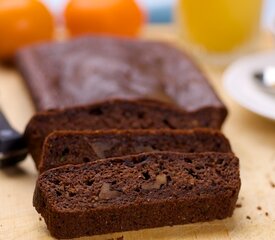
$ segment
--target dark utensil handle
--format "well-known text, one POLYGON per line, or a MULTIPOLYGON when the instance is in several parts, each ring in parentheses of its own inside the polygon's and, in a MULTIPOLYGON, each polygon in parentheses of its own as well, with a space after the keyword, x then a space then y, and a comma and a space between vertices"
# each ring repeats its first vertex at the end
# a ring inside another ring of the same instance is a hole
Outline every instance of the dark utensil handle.
POLYGON ((12 128, 4 115, 0 109, 0 131, 3 130, 13 130, 13 128, 12 128))
POLYGON ((0 109, 0 152, 3 153, 9 152, 14 150, 19 149, 24 147, 23 136, 13 129, 0 109))
POLYGON ((12 166, 21 161, 24 160, 28 152, 25 141, 23 135, 22 135, 12 128, 8 121, 0 109, 0 169, 4 167, 12 166))

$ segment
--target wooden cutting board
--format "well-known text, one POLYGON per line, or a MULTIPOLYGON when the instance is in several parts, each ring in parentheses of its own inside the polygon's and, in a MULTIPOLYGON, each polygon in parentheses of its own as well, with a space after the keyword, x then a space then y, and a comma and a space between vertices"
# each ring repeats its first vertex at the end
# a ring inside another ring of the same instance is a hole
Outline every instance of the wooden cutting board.
MULTIPOLYGON (((222 240, 235 239, 253 239, 262 240, 275 239, 275 122, 267 120, 247 111, 239 106, 227 95, 222 86, 222 70, 203 65, 213 85, 229 109, 230 114, 224 126, 224 132, 230 140, 235 153, 240 159, 242 186, 239 197, 238 205, 232 218, 225 220, 181 226, 159 228, 130 232, 126 232, 92 237, 83 239, 99 240, 116 239, 132 240, 137 239, 149 240, 212 239, 222 240)), ((34 167, 31 157, 29 157, 15 168, 0 171, 0 240, 21 239, 27 240, 38 239, 51 239, 44 222, 32 206, 32 199, 37 173, 34 167)), ((29 119, 35 111, 23 82, 16 70, 11 68, 0 67, 0 102, 3 110, 14 127, 22 132, 29 119)), ((172 27, 151 27, 143 34, 147 38, 151 38, 171 41, 177 44, 179 43, 172 27)), ((271 43, 271 39, 268 36, 263 38, 263 45, 266 49, 271 43)))

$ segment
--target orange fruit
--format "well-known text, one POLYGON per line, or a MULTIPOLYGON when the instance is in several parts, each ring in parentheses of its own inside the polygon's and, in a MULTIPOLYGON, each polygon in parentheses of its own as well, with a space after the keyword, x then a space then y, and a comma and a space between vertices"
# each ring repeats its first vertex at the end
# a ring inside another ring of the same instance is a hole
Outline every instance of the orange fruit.
POLYGON ((87 33, 104 34, 109 34, 127 36, 136 36, 138 33, 144 21, 144 16, 142 12, 134 0, 70 0, 68 4, 65 9, 65 16, 66 24, 68 29, 72 35, 78 35, 87 33))
POLYGON ((16 50, 21 47, 32 43, 51 39, 53 37, 54 27, 54 22, 53 18, 47 9, 40 1, 36 0, 0 0, 0 58, 3 59, 12 57, 16 50))

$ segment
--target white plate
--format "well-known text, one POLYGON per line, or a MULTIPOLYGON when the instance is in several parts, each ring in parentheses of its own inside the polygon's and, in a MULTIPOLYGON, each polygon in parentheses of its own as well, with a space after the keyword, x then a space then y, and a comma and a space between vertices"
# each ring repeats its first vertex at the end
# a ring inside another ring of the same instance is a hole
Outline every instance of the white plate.
POLYGON ((224 73, 223 78, 225 88, 231 97, 237 101, 241 105, 251 111, 257 114, 270 119, 275 120, 275 96, 264 92, 261 88, 253 78, 254 72, 262 69, 266 66, 275 66, 275 51, 270 51, 268 52, 260 53, 244 57, 238 60, 229 66, 224 73))

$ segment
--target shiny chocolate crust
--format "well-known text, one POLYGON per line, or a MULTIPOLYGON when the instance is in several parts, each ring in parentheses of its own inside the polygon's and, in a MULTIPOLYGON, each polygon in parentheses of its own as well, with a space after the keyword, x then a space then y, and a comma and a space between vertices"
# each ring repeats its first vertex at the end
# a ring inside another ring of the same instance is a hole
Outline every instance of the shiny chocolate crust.
POLYGON ((68 107, 83 104, 87 104, 108 99, 119 98, 129 99, 144 98, 151 98, 174 103, 186 111, 194 111, 211 108, 217 111, 220 121, 223 121, 226 114, 226 109, 208 82, 207 77, 191 59, 183 52, 166 43, 120 38, 87 36, 60 43, 50 43, 31 46, 19 51, 16 58, 17 65, 25 80, 38 110, 43 110, 51 108, 68 107))

